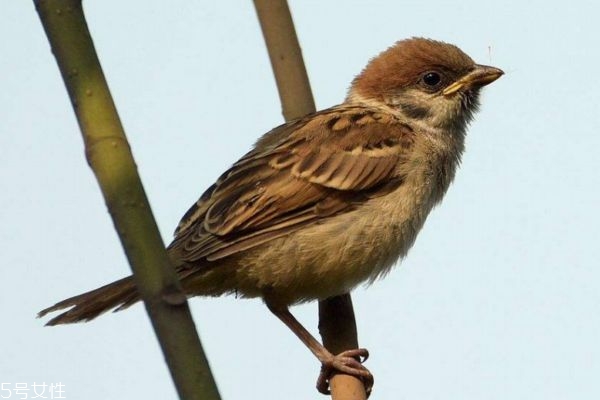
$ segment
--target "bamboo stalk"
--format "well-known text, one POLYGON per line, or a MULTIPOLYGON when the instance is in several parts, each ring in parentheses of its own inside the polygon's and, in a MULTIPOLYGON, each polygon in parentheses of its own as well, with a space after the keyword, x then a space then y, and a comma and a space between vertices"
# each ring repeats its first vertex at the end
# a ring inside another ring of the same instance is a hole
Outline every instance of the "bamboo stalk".
POLYGON ((296 119, 315 111, 315 105, 308 77, 290 11, 286 0, 253 0, 266 44, 277 86, 282 107, 283 115, 286 121, 296 119))
MULTIPOLYGON (((284 117, 287 121, 298 118, 315 111, 315 105, 302 55, 290 11, 286 0, 254 0, 256 10, 268 51, 276 81, 284 117)), ((319 330, 325 347, 334 354, 358 347, 356 324, 350 295, 346 294, 319 302, 319 330)), ((362 381, 354 376, 338 373, 332 378, 330 384, 332 400, 365 400, 367 396, 362 381)))
MULTIPOLYGON (((319 302, 319 331, 325 347, 334 354, 338 354, 346 350, 358 348, 357 330, 351 297, 349 293, 319 302)), ((351 375, 337 374, 331 379, 330 388, 333 399, 346 400, 346 399, 359 400, 366 400, 367 396, 364 385, 361 380, 351 375)))
POLYGON ((220 397, 192 319, 186 299, 166 252, 139 176, 133 157, 90 36, 80 0, 33 0, 60 70, 75 112, 84 141, 86 158, 96 177, 131 267, 139 291, 158 339, 180 398, 188 400, 216 400, 220 397))

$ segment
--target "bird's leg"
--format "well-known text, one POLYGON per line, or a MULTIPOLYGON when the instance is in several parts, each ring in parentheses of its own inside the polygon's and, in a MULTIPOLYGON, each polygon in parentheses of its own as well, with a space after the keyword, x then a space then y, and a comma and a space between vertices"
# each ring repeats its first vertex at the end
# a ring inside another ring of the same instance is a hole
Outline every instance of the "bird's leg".
POLYGON ((357 377, 363 381, 367 394, 369 394, 373 385, 374 379, 372 375, 367 368, 361 364, 368 359, 368 350, 361 348, 344 351, 336 356, 331 353, 303 327, 303 326, 290 312, 287 306, 275 306, 266 302, 269 309, 275 315, 294 332, 299 339, 303 342, 322 364, 321 371, 316 385, 319 392, 325 394, 329 394, 329 382, 332 376, 337 372, 343 373, 357 377))

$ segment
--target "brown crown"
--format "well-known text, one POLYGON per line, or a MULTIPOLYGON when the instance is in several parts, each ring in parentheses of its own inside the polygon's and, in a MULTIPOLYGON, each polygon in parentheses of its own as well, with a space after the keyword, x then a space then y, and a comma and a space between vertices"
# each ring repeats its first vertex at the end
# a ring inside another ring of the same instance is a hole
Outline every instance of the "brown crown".
POLYGON ((452 81, 463 75, 474 67, 474 61, 456 46, 446 43, 429 39, 419 38, 412 38, 397 42, 392 46, 371 60, 359 75, 352 81, 352 90, 363 97, 378 99, 387 94, 392 94, 401 88, 416 84, 424 73, 431 70, 440 70, 449 76, 452 81))

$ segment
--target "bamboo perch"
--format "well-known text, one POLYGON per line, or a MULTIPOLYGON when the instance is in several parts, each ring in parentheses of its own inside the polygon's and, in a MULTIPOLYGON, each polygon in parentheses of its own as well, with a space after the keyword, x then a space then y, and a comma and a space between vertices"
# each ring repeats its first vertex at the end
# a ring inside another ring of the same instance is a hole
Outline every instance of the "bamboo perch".
POLYGON ((90 36, 80 0, 34 0, 35 5, 59 67, 76 115, 84 141, 87 160, 96 177, 133 272, 135 280, 158 339, 180 398, 187 400, 219 400, 219 394, 205 356, 183 292, 166 252, 134 162, 133 157, 90 36))

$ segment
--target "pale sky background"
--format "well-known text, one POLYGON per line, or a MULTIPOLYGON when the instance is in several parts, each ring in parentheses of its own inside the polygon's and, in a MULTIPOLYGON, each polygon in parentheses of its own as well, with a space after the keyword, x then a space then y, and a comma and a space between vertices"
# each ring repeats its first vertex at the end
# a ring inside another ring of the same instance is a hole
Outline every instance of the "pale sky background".
MULTIPOLYGON (((290 1, 318 109, 340 103, 350 82, 370 58, 403 37, 424 36, 457 44, 478 62, 502 67, 507 74, 484 91, 482 108, 470 130, 463 164, 443 204, 432 213, 407 259, 384 280, 353 292, 361 345, 372 351, 367 365, 376 377, 372 399, 442 400, 600 399, 600 96, 599 3, 591 1, 290 1)), ((31 0, 4 0, 0 20, 0 244, 2 265, 0 269, 0 381, 7 383, 63 383, 67 399, 176 399, 176 394, 143 306, 76 326, 47 328, 34 316, 40 308, 129 274, 129 269, 92 173, 85 162, 81 137, 64 86, 31 0)), ((283 121, 275 84, 252 2, 146 1, 85 1, 88 22, 164 239, 168 241, 180 217, 221 172, 246 152, 257 137, 283 121)), ((323 399, 313 388, 320 366, 306 348, 258 300, 192 299, 193 314, 224 399, 323 399)), ((299 319, 316 335, 317 308, 315 303, 292 309, 299 319)))

